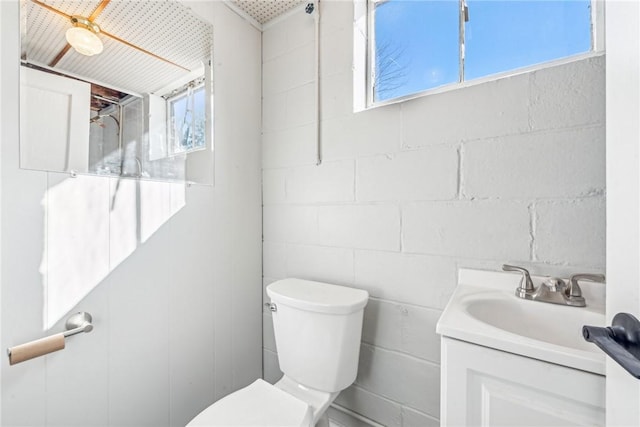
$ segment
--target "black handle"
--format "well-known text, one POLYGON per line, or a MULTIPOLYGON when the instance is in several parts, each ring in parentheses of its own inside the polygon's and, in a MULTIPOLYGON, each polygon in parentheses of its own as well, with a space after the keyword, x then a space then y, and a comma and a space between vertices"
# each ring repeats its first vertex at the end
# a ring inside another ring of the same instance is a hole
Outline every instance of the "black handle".
POLYGON ((614 316, 611 327, 583 326, 582 332, 585 340, 595 344, 615 361, 636 378, 640 379, 640 321, 630 314, 626 313, 619 313, 614 316))

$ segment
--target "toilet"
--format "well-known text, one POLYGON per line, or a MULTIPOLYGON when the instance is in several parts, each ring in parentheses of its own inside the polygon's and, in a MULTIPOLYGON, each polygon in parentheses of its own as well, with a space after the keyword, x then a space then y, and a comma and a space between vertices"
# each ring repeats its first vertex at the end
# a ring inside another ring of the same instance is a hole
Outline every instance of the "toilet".
POLYGON ((273 313, 273 321, 280 368, 285 375, 273 386, 260 378, 248 386, 221 399, 204 410, 189 423, 188 427, 200 426, 289 427, 325 427, 329 425, 325 412, 339 393, 356 381, 364 308, 369 298, 366 291, 318 282, 289 278, 271 283, 266 290, 272 302, 267 304, 273 313))

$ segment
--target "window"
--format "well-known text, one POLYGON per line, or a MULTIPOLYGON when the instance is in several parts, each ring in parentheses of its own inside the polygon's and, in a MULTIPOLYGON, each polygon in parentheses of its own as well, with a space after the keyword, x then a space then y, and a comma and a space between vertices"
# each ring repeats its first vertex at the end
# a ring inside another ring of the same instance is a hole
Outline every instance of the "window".
POLYGON ((173 155, 195 151, 206 147, 206 99, 205 86, 203 83, 196 87, 192 82, 176 94, 175 91, 167 101, 169 113, 169 155, 173 155))
MULTIPOLYGON (((598 0, 367 0, 368 64, 368 100, 373 104, 407 96, 448 85, 455 84, 596 50, 596 44, 592 9, 598 0)), ((356 18, 356 35, 358 23, 356 18)))

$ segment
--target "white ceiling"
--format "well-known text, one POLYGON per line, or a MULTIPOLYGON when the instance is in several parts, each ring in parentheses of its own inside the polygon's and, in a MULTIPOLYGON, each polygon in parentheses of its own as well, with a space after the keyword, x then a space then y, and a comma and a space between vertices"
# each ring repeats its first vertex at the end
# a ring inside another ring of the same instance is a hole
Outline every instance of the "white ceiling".
POLYGON ((303 3, 304 3, 304 0, 233 0, 232 2, 240 9, 257 21, 258 23, 263 24, 285 13, 303 3))

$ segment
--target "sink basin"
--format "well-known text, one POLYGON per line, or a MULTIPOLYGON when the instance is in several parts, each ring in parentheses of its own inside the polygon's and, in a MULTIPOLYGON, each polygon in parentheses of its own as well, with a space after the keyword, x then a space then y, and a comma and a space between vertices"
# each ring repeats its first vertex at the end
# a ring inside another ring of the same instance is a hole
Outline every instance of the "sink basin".
MULTIPOLYGON (((521 299, 513 294, 519 283, 519 277, 513 274, 462 269, 459 273, 459 284, 444 311, 437 325, 437 332, 445 336, 569 367, 604 375, 605 371, 605 357, 596 346, 582 339, 582 325, 605 326, 604 306, 604 285, 599 283, 585 283, 583 290, 588 306, 583 308, 565 306, 521 299)), ((534 284, 538 285, 544 279, 534 277, 534 284)))
POLYGON ((479 321, 510 333, 559 346, 565 346, 580 350, 600 353, 599 349, 594 345, 585 341, 582 336, 582 325, 604 325, 604 315, 587 310, 577 311, 577 308, 523 300, 514 296, 506 299, 510 295, 494 294, 492 298, 483 297, 469 300, 465 308, 468 314, 479 321))

